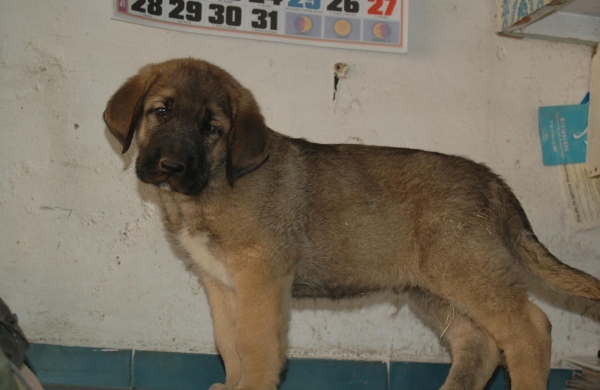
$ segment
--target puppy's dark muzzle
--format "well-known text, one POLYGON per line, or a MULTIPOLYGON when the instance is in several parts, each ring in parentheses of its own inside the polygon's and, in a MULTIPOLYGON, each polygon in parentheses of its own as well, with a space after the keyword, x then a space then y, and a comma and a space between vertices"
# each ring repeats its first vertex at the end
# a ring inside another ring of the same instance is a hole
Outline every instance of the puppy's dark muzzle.
POLYGON ((159 167, 163 172, 169 176, 176 176, 181 175, 186 171, 186 166, 182 163, 165 158, 160 160, 159 167))
POLYGON ((181 150, 174 151, 170 149, 158 148, 151 154, 139 157, 136 170, 138 176, 143 182, 188 195, 195 195, 199 193, 206 183, 207 180, 206 169, 201 158, 198 158, 193 152, 181 150))

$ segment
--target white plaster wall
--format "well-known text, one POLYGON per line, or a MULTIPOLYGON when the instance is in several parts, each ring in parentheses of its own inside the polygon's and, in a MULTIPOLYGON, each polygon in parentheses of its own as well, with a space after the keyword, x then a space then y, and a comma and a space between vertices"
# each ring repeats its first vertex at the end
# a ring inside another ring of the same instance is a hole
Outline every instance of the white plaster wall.
MULTIPOLYGON (((107 100, 123 81, 145 63, 190 55, 209 60, 227 69, 256 94, 269 125, 280 132, 321 142, 359 142, 426 149, 468 156, 493 168, 507 180, 521 200, 540 239, 565 262, 600 277, 600 229, 575 234, 570 225, 557 168, 542 167, 537 125, 537 107, 543 105, 579 103, 589 85, 591 49, 583 46, 530 40, 514 40, 494 35, 494 1, 412 0, 409 13, 409 54, 396 55, 317 48, 170 32, 111 20, 110 1, 40 0, 0 0, 0 295, 16 310, 28 336, 35 342, 121 348, 214 352, 210 315, 202 288, 167 244, 151 189, 138 183, 130 166, 133 155, 120 156, 120 147, 107 132, 101 118, 107 100), (332 65, 341 61, 350 65, 349 77, 341 82, 335 111, 332 107, 332 65)), ((294 355, 370 359, 447 360, 433 333, 420 323, 404 299, 386 295, 338 304, 324 301, 297 303, 291 322, 291 350, 294 355)), ((562 365, 563 354, 595 353, 600 347, 600 307, 537 288, 532 298, 544 308, 554 325, 553 365, 562 365)))

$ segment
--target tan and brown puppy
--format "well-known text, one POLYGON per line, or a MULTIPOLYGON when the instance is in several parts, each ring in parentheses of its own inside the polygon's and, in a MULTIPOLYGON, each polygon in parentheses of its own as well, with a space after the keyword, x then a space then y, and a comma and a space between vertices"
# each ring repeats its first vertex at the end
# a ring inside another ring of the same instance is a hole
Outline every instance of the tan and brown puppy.
POLYGON ((104 116, 107 126, 127 151, 136 131, 139 148, 136 171, 141 181, 158 186, 166 226, 189 255, 207 291, 212 313, 216 343, 226 365, 226 384, 214 384, 211 389, 276 390, 285 360, 289 309, 291 297, 326 297, 338 299, 384 290, 405 291, 437 322, 454 359, 443 389, 481 389, 492 374, 503 350, 514 390, 545 390, 551 353, 550 323, 542 311, 529 301, 522 280, 527 273, 557 290, 600 302, 600 281, 557 260, 537 239, 518 200, 504 182, 483 165, 458 157, 418 150, 354 145, 322 145, 285 136, 268 128, 251 93, 222 69, 201 60, 183 59, 145 66, 122 86, 109 101, 104 116), (454 315, 451 325, 445 330, 448 316, 454 315))

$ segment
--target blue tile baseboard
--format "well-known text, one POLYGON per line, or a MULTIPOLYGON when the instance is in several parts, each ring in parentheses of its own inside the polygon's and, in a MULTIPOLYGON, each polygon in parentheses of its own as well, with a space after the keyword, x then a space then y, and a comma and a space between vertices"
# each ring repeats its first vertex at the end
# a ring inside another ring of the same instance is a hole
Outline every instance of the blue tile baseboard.
MULTIPOLYGON (((450 369, 450 364, 433 363, 391 362, 390 367, 390 389, 408 389, 431 390, 438 390, 443 384, 450 369)), ((503 367, 499 367, 494 374, 486 386, 484 390, 503 390, 507 389, 505 381, 506 372, 503 367)), ((564 381, 561 388, 562 390, 564 386, 564 381)))
POLYGON ((282 376, 282 383, 279 390, 287 390, 328 389, 361 390, 365 389, 376 390, 388 390, 388 379, 387 364, 379 362, 313 359, 290 359, 282 376))
MULTIPOLYGON (((32 344, 28 353, 28 357, 40 381, 50 389, 58 390, 69 389, 96 389, 183 390, 206 390, 214 382, 223 382, 225 375, 221 359, 216 355, 104 349, 81 347, 71 347, 42 344, 32 344)), ((290 359, 282 376, 281 390, 396 390, 436 390, 441 386, 450 368, 450 364, 399 362, 391 362, 389 366, 381 362, 313 359, 290 359)), ((565 369, 552 369, 549 381, 548 390, 563 390, 566 381, 572 378, 573 371, 565 369)), ((503 368, 499 367, 485 389, 490 390, 507 390, 507 375, 503 368)))
POLYGON ((33 367, 37 376, 42 384, 51 384, 73 386, 108 388, 112 389, 129 388, 131 377, 132 355, 131 350, 112 350, 82 347, 71 347, 42 344, 31 344, 27 356, 33 367))
POLYGON ((225 373, 221 359, 217 355, 199 354, 170 353, 166 352, 135 351, 132 388, 150 390, 176 390, 207 389, 214 383, 224 383, 225 373))

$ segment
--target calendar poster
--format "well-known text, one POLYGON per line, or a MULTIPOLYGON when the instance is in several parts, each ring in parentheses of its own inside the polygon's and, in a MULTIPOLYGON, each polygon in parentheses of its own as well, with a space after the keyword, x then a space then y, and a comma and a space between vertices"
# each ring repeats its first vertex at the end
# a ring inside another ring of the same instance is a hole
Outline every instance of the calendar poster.
POLYGON ((407 53, 407 24, 408 0, 111 0, 113 7, 113 18, 119 20, 155 27, 194 33, 328 47, 398 53, 407 53))

